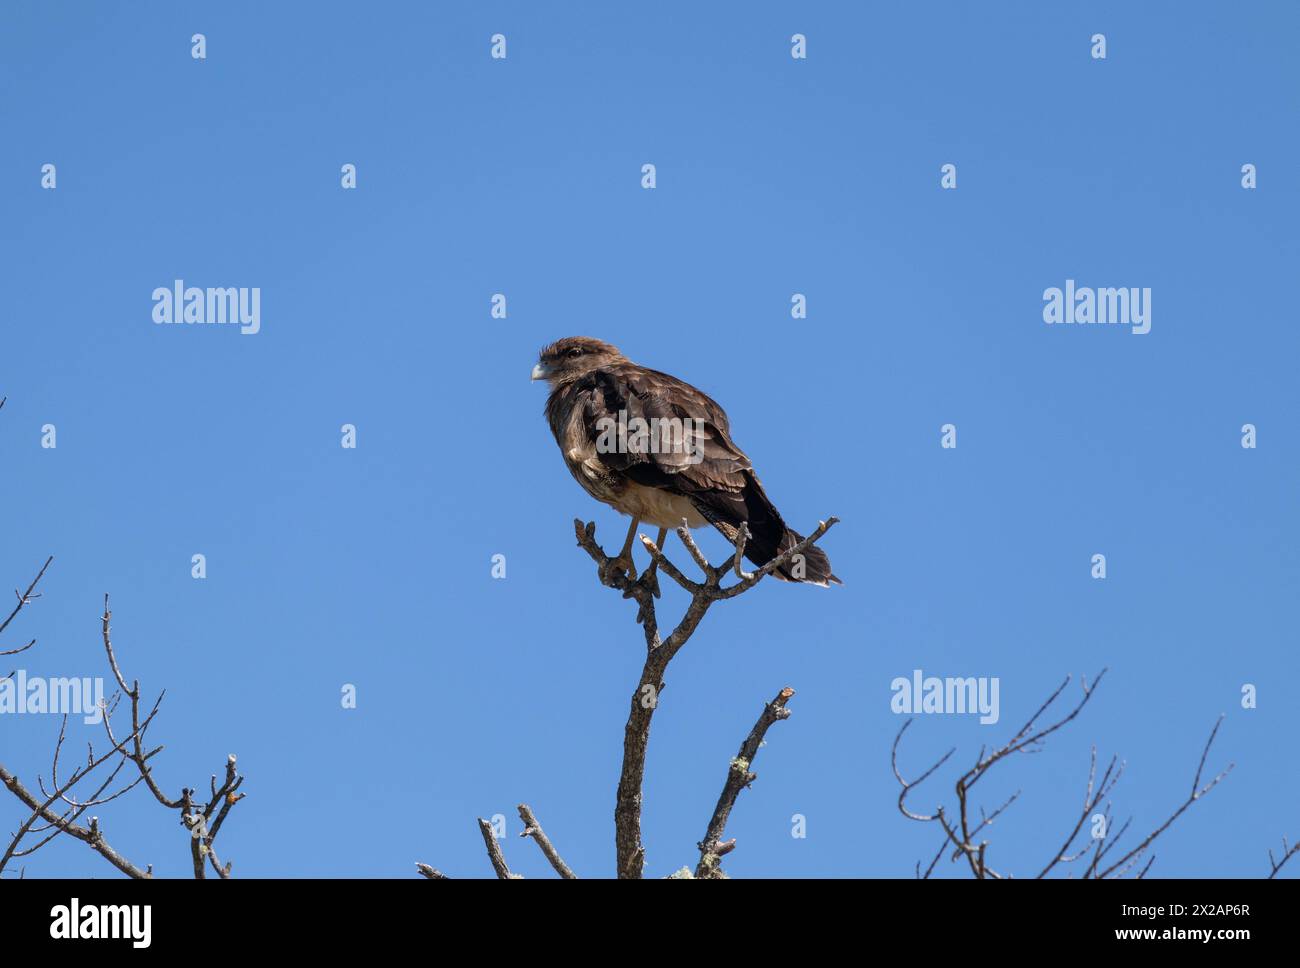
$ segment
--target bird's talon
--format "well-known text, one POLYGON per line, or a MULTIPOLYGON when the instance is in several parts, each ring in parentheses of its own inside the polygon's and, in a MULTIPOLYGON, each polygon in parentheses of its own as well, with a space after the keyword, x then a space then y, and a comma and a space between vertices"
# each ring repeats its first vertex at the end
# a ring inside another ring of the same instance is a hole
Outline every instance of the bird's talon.
POLYGON ((636 574, 635 567, 630 557, 619 557, 608 559, 600 571, 600 577, 603 583, 612 587, 618 587, 618 579, 624 577, 630 583, 636 580, 636 574))

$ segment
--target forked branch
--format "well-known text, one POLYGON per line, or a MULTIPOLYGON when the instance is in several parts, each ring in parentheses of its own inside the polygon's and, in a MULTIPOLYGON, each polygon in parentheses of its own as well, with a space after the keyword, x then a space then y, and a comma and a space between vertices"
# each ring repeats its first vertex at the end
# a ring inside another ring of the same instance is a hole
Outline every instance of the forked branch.
MULTIPOLYGON (((970 789, 995 766, 1018 752, 1037 752, 1048 737, 1077 717, 1087 704, 1105 674, 1104 668, 1091 686, 1082 681, 1082 696, 1072 708, 1045 726, 1039 723, 1064 691, 1070 680, 1068 676, 1011 739, 991 752, 983 749, 972 767, 956 779, 956 806, 951 811, 942 804, 930 813, 917 813, 908 807, 907 798, 954 754, 952 749, 912 781, 905 778, 897 763, 899 745, 912 720, 907 720, 896 734, 891 759, 894 775, 901 788, 897 808, 908 820, 937 823, 944 833, 940 847, 923 874, 917 863, 917 877, 929 877, 942 855, 949 850, 953 860, 964 859, 974 877, 996 879, 1011 875, 998 872, 988 864, 988 842, 979 837, 1019 796, 1018 792, 989 814, 981 808, 976 820, 970 789)), ((1193 804, 1211 790, 1232 770, 1232 763, 1207 783, 1201 784, 1205 764, 1223 717, 1219 718, 1205 743, 1187 798, 1152 832, 1112 862, 1107 859, 1130 827, 1127 821, 1112 836, 1109 797, 1123 774, 1124 764, 1112 756, 1099 778, 1096 748, 1091 751, 1089 773, 1081 808, 1074 817, 1063 842, 1036 876, 1043 879, 1059 865, 1088 861, 1080 876, 1091 879, 1122 877, 1134 871, 1139 878, 1145 875, 1155 857, 1148 858, 1144 867, 1136 868, 1157 838, 1193 804), (1086 823, 1092 820, 1087 840, 1080 843, 1086 823)))

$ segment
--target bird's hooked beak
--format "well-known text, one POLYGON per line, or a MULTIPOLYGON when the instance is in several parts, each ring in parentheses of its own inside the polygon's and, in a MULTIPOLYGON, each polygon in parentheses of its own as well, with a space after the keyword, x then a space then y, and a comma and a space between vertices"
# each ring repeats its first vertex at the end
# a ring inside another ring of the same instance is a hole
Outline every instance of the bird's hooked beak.
POLYGON ((539 362, 533 368, 531 372, 531 380, 534 381, 546 379, 551 375, 553 371, 551 367, 539 362))

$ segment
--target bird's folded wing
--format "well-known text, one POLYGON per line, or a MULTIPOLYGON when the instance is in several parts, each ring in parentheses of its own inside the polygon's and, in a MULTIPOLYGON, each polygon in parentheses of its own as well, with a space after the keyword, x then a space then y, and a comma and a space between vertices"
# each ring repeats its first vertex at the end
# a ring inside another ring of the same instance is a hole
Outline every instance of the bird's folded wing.
POLYGON ((745 487, 745 472, 751 468, 746 454, 729 439, 727 416, 720 406, 703 392, 669 375, 641 367, 629 366, 600 371, 582 393, 583 420, 590 439, 599 442, 605 433, 603 446, 596 447, 600 460, 612 471, 621 473, 640 484, 686 494, 718 490, 738 492, 745 487))

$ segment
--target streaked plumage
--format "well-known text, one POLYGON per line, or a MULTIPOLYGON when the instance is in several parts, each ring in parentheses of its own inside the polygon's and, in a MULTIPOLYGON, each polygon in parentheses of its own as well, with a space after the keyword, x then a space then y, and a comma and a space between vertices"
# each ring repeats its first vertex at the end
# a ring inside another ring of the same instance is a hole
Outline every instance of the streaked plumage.
MULTIPOLYGON (((726 412, 707 394, 667 374, 633 364, 613 346, 589 337, 568 337, 543 349, 532 378, 547 380, 552 388, 544 412, 569 471, 589 494, 622 513, 662 528, 677 528, 685 518, 693 528, 708 522, 733 542, 743 521, 750 531, 745 557, 760 566, 803 539, 787 526, 765 492, 746 454, 732 441, 726 412), (621 411, 629 424, 633 419, 671 421, 685 434, 680 446, 653 452, 637 451, 617 452, 599 444, 610 420, 617 422, 621 411)), ((802 576, 789 562, 773 573, 781 579, 821 584, 838 583, 825 553, 815 546, 805 551, 802 576)))

